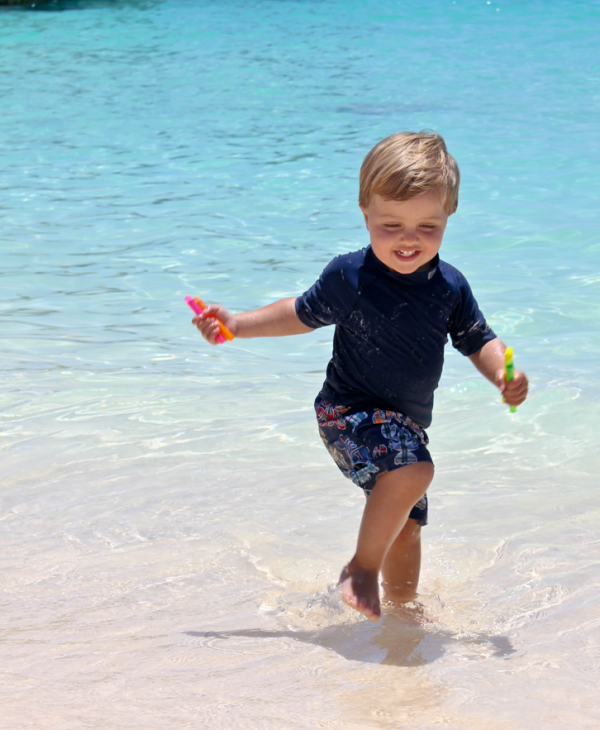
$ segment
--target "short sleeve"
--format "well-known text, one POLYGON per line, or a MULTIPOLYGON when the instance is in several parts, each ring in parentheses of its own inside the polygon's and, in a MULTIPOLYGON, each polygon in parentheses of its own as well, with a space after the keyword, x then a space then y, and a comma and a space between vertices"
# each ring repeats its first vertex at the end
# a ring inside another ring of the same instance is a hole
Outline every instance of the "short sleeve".
POLYGON ((302 323, 311 328, 317 328, 342 322, 352 308, 356 298, 356 292, 350 282, 349 270, 353 263, 347 256, 339 256, 328 264, 315 284, 296 300, 296 312, 302 323))
POLYGON ((459 288, 460 298, 457 306, 449 323, 448 328, 454 347, 465 356, 470 356, 476 353, 484 344, 496 338, 496 334, 491 329, 480 310, 467 280, 461 275, 459 288))

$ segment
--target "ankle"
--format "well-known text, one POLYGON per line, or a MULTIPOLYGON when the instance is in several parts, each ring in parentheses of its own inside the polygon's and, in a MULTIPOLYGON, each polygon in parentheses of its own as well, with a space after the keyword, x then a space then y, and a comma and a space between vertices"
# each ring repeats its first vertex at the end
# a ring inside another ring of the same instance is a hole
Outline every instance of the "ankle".
POLYGON ((407 603, 416 600, 418 593, 417 595, 416 587, 409 582, 403 585, 394 585, 383 580, 381 585, 384 595, 384 600, 396 603, 407 603))
POLYGON ((353 575, 357 573, 365 573, 372 574, 378 578, 380 570, 378 566, 372 566, 366 561, 362 560, 355 554, 346 567, 347 575, 353 575))

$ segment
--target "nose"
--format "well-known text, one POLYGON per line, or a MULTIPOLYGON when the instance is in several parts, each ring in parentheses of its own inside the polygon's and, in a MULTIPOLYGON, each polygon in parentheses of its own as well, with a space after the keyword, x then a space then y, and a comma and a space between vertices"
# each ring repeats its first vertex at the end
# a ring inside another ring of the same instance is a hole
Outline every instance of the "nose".
POLYGON ((416 231, 413 229, 404 228, 403 233, 401 239, 402 241, 408 243, 416 242, 418 237, 416 231))

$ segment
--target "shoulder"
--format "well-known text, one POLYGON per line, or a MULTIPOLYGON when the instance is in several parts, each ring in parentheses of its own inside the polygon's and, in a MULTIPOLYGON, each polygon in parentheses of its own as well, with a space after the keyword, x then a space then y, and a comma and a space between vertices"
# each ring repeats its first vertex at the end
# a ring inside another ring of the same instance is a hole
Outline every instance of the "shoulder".
POLYGON ((450 288, 456 289, 457 291, 464 287, 471 288, 465 276, 455 267, 445 261, 441 260, 439 262, 439 271, 443 282, 450 288))
POLYGON ((373 256, 370 251, 370 246, 360 250, 342 254, 334 258, 324 269, 317 283, 322 292, 336 292, 347 299, 352 294, 363 294, 371 283, 378 278, 378 272, 372 260, 373 256))
POLYGON ((316 283, 296 300, 296 313, 303 323, 311 327, 317 327, 329 324, 338 324, 346 317, 351 310, 363 287, 365 263, 368 258, 368 248, 336 256, 325 268, 316 283))
POLYGON ((360 250, 342 254, 334 258, 324 269, 321 277, 333 280, 338 280, 340 284, 344 284, 355 289, 358 288, 361 275, 365 270, 367 266, 369 247, 360 250))
POLYGON ((439 265, 439 285, 446 291, 455 295, 459 300, 472 299, 473 293, 470 285, 464 274, 452 265, 444 261, 440 260, 439 265))

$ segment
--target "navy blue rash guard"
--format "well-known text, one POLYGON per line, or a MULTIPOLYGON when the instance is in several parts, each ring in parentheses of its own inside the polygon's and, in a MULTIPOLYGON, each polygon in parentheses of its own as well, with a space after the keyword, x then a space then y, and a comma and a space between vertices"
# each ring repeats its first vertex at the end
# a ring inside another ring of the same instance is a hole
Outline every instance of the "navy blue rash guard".
POLYGON ((336 324, 333 353, 320 395, 335 404, 360 409, 371 407, 401 412, 426 429, 431 423, 434 391, 438 386, 442 371, 445 345, 450 334, 454 347, 467 357, 474 354, 487 342, 496 337, 484 319, 465 277, 455 268, 436 257, 427 270, 405 275, 392 271, 376 258, 370 247, 336 257, 324 270, 318 281, 296 301, 296 312, 302 323, 312 328, 336 324))

